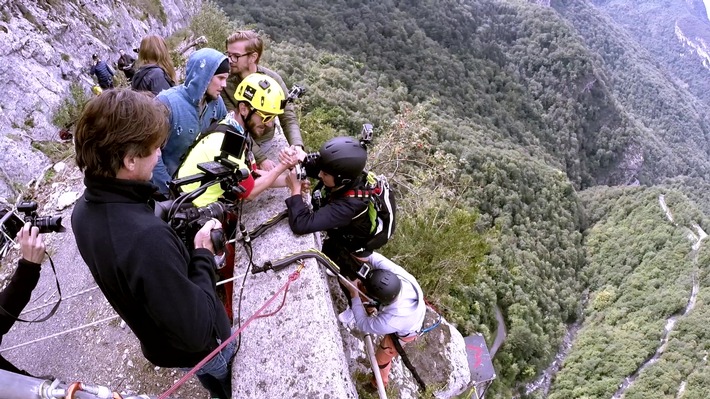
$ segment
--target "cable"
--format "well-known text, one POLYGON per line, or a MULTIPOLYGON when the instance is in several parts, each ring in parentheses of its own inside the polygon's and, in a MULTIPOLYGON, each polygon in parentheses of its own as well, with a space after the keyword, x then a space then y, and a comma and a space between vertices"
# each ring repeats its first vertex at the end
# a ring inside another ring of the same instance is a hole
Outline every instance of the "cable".
POLYGON ((165 399, 174 392, 225 347, 238 336, 241 336, 242 331, 253 321, 260 317, 261 313, 279 296, 282 291, 287 291, 291 283, 295 281, 300 275, 303 266, 301 266, 289 276, 288 281, 260 308, 236 331, 227 339, 220 344, 217 348, 195 366, 184 376, 171 387, 159 396, 158 399, 165 399))

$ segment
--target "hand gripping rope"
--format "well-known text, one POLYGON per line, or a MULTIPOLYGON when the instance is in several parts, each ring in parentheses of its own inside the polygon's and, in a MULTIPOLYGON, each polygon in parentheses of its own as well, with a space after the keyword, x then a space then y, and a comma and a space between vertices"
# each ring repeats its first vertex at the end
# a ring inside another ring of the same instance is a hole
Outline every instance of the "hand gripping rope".
POLYGON ((276 313, 283 307, 288 289, 291 283, 298 279, 305 264, 301 263, 297 269, 290 275, 288 280, 284 285, 235 332, 200 362, 195 366, 184 376, 171 387, 159 396, 158 399, 167 399, 169 395, 173 393, 183 384, 225 347, 238 336, 242 333, 242 332, 250 323, 256 319, 270 316, 276 313), (281 292, 284 292, 283 300, 280 306, 273 312, 266 314, 262 314, 267 307, 271 305, 274 300, 279 296, 281 292))

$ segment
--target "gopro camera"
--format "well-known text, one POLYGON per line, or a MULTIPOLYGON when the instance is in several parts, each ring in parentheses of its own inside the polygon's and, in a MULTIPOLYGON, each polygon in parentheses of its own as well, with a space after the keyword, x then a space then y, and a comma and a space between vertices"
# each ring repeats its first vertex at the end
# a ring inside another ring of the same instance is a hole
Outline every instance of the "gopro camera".
POLYGON ((363 263, 359 270, 356 272, 360 279, 365 280, 371 269, 370 265, 367 263, 363 263))

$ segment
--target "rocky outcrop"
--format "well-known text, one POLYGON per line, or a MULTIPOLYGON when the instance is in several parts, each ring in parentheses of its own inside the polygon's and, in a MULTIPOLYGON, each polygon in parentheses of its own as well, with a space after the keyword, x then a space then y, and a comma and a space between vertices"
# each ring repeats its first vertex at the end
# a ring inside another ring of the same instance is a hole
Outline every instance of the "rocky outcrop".
POLYGON ((550 0, 528 0, 529 2, 540 5, 541 6, 548 7, 552 6, 550 4, 550 0))
POLYGON ((15 195, 13 185, 26 183, 39 175, 50 162, 46 156, 31 146, 32 140, 52 140, 57 138, 58 129, 52 124, 53 113, 66 96, 71 82, 78 82, 88 89, 92 81, 88 74, 92 54, 96 53, 104 60, 115 63, 119 48, 128 51, 137 45, 142 37, 149 33, 167 35, 184 26, 201 5, 202 0, 166 0, 150 2, 150 10, 138 9, 138 1, 48 0, 12 0, 2 6, 0 18, 0 91, 2 98, 0 105, 0 171, 0 198, 9 198, 15 195))
POLYGON ((689 16, 677 19, 675 26, 675 32, 676 36, 683 46, 689 49, 691 53, 697 55, 705 68, 710 69, 710 25, 703 23, 698 19, 693 17, 689 16))

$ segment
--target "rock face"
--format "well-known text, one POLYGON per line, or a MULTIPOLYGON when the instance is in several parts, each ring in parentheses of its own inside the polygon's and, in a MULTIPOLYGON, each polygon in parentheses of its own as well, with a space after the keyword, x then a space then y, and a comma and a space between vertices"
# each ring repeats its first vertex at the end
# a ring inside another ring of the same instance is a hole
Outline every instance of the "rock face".
POLYGON ((129 52, 139 44, 141 38, 148 33, 167 35, 186 25, 202 4, 202 0, 168 0, 148 2, 133 1, 58 0, 12 0, 0 6, 0 92, 2 96, 0 109, 0 198, 14 198, 13 185, 26 183, 39 175, 50 162, 44 154, 32 148, 32 140, 57 140, 59 130, 51 124, 54 112, 67 95, 70 84, 76 82, 84 85, 87 93, 93 79, 88 75, 92 54, 96 53, 102 59, 110 63, 116 63, 119 48, 129 52), (138 5, 150 4, 149 11, 139 10, 138 5))

